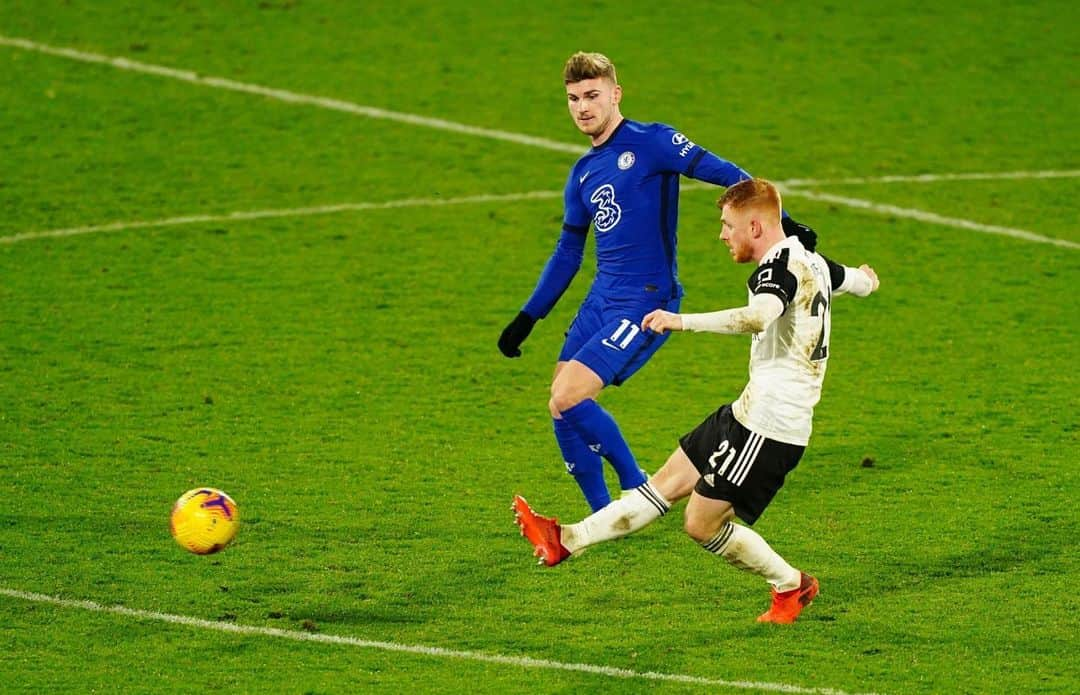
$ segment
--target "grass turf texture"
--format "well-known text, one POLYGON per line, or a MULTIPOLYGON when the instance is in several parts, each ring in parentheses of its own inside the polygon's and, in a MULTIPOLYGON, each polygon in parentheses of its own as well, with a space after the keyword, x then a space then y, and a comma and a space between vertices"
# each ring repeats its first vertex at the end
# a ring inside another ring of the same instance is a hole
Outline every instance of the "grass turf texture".
MULTIPOLYGON (((550 571, 533 566, 507 510, 512 492, 524 492, 539 510, 574 520, 586 509, 557 455, 543 402, 562 333, 587 285, 590 265, 513 362, 497 356, 493 340, 529 292, 559 228, 558 199, 206 224, 0 244, 0 558, 0 586, 161 612, 379 640, 718 678, 878 692, 1076 691, 1077 606, 1075 353, 1080 252, 792 198, 786 207, 821 232, 823 250, 849 262, 872 261, 885 282, 879 297, 835 302, 830 373, 807 457, 757 527, 783 555, 822 579, 822 596, 793 628, 754 625, 768 598, 762 583, 709 557, 681 534, 678 515, 550 571), (193 485, 219 485, 237 499, 244 525, 234 546, 211 559, 185 555, 167 535, 171 501, 193 485)), ((329 4, 10 3, 0 9, 0 33, 318 95, 585 145, 566 117, 557 76, 563 59, 577 48, 605 50, 619 65, 629 117, 673 122, 703 146, 774 179, 1076 168, 1075 9, 1062 2, 1011 8, 972 2, 932 10, 899 2, 869 10, 689 6, 678 11, 555 3, 527 10, 398 3, 370 15, 329 4), (601 27, 598 11, 622 18, 601 27)), ((0 234, 180 215, 561 188, 572 155, 286 104, 2 47, 4 129, 0 129, 0 234)), ((213 633, 0 598, 0 676, 16 688, 175 690, 197 678, 242 690, 484 692, 690 691, 693 687, 213 633)), ((677 335, 628 386, 603 395, 646 468, 654 471, 680 436, 745 384, 746 341, 737 338, 677 335)), ((825 191, 1076 240, 1076 178, 1025 181, 823 187, 825 191)), ((748 268, 733 267, 719 243, 713 191, 684 194, 679 253, 689 312, 739 304, 748 268)))

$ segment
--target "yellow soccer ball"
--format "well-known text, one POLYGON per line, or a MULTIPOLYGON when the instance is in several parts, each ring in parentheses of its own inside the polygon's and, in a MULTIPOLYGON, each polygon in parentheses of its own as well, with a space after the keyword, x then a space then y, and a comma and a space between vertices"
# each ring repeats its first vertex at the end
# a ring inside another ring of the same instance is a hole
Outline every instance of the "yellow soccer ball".
POLYGON ((239 527, 238 509, 234 501, 224 492, 211 488, 196 488, 185 493, 177 500, 172 509, 170 519, 170 530, 177 543, 190 552, 201 555, 216 553, 226 547, 236 535, 239 527))

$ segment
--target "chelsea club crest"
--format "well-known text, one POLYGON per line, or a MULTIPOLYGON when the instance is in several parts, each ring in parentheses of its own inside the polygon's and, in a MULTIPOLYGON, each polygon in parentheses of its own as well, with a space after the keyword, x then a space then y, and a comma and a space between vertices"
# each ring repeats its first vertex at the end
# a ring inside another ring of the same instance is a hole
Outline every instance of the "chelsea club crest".
POLYGON ((632 151, 625 151, 618 157, 617 164, 620 170, 627 170, 635 163, 635 157, 632 151))

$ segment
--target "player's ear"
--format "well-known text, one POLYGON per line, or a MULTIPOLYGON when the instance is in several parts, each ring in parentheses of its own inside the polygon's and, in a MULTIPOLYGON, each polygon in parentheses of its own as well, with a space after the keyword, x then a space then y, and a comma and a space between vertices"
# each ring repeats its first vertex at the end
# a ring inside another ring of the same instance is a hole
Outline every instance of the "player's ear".
POLYGON ((616 84, 613 89, 613 95, 612 100, 613 104, 618 105, 621 101, 622 94, 622 90, 620 85, 616 84))

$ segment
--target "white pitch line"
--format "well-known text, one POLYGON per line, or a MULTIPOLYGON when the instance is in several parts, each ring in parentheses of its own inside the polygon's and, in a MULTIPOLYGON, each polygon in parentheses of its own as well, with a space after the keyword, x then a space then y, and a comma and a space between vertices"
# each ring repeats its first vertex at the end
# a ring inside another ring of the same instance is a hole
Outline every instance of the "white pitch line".
POLYGON ((0 35, 0 45, 91 63, 107 65, 122 70, 153 75, 221 89, 252 94, 289 103, 310 105, 371 118, 389 120, 420 126, 581 155, 588 149, 585 145, 575 145, 527 135, 473 126, 446 120, 393 111, 336 99, 310 95, 217 77, 201 75, 195 72, 67 48, 52 46, 24 39, 0 35))
POLYGON ((28 240, 53 237, 64 237, 103 232, 119 231, 131 229, 177 226, 192 224, 229 222, 273 218, 296 217, 331 214, 344 212, 412 207, 432 207, 476 203, 519 201, 523 200, 561 198, 563 194, 559 191, 533 191, 513 194, 485 194, 455 198, 431 198, 403 199, 378 203, 371 202, 349 203, 299 208, 241 211, 219 214, 194 215, 142 221, 136 220, 17 234, 0 238, 0 244, 10 244, 28 240))
POLYGON ((206 620, 187 616, 135 609, 117 605, 109 606, 89 601, 65 599, 38 593, 27 592, 0 587, 0 595, 22 600, 146 620, 163 622, 201 629, 252 636, 271 637, 304 642, 312 642, 414 654, 423 656, 483 662, 525 668, 536 668, 584 673, 619 678, 674 682, 735 689, 753 689, 777 692, 823 695, 849 695, 844 691, 828 688, 810 688, 781 683, 744 681, 731 681, 680 674, 636 671, 620 668, 478 652, 368 640, 352 637, 305 632, 206 620))
MULTIPOLYGON (((29 40, 0 35, 0 45, 91 63, 107 65, 119 69, 174 79, 211 87, 252 94, 291 103, 305 104, 367 117, 392 120, 420 126, 501 140, 558 151, 579 154, 585 151, 584 147, 515 133, 471 126, 445 120, 392 111, 339 100, 309 95, 216 77, 202 76, 195 72, 34 42, 29 40)), ((183 224, 298 215, 324 214, 347 210, 402 206, 394 203, 359 203, 321 208, 300 208, 293 211, 280 210, 230 213, 224 216, 201 215, 146 222, 120 222, 102 225, 40 232, 30 232, 0 238, 0 244, 30 239, 126 229, 179 225, 183 224)), ((1077 243, 1048 237, 1022 230, 983 224, 963 219, 946 217, 927 212, 806 191, 789 190, 789 194, 950 226, 1072 248, 1080 248, 1077 243)), ((910 176, 861 177, 835 180, 794 179, 785 183, 790 186, 913 181, 976 180, 1067 177, 1080 174, 1076 170, 1052 171, 957 174, 929 174, 910 176)), ((461 198, 459 202, 473 202, 461 198)), ((698 188, 690 185, 688 191, 698 188)))
MULTIPOLYGON (((341 100, 300 93, 217 77, 200 75, 198 72, 136 61, 122 57, 110 56, 64 47, 57 47, 25 39, 0 35, 0 45, 91 63, 106 65, 122 70, 153 75, 221 89, 257 95, 289 103, 303 104, 372 118, 391 120, 426 127, 512 142, 557 151, 582 155, 588 149, 584 144, 578 145, 510 132, 467 125, 447 120, 388 110, 341 100)), ((792 186, 806 186, 906 182, 926 182, 960 180, 983 180, 1074 177, 1080 176, 1080 170, 1046 171, 903 175, 833 179, 793 179, 787 182, 792 186)))
POLYGON ((887 175, 871 177, 855 177, 832 179, 790 179, 783 183, 789 186, 815 186, 890 183, 925 183, 955 181, 1016 180, 1029 179, 1072 178, 1080 177, 1080 170, 1044 170, 1039 171, 990 172, 977 173, 955 173, 908 175, 887 175))
POLYGON ((877 203, 867 200, 818 192, 781 187, 782 193, 786 195, 827 202, 870 211, 879 214, 907 218, 938 225, 949 226, 984 233, 1007 236, 1033 242, 1049 244, 1072 249, 1080 249, 1080 243, 1057 238, 1049 237, 1025 230, 1001 226, 984 224, 960 218, 952 218, 921 210, 877 203))
MULTIPOLYGON (((156 220, 136 220, 24 233, 0 237, 0 244, 11 244, 35 239, 65 237, 95 233, 211 223, 219 223, 274 218, 299 217, 357 211, 417 207, 431 207, 477 203, 554 199, 563 197, 562 191, 533 191, 513 194, 486 194, 453 198, 417 198, 380 202, 366 202, 295 208, 239 211, 229 213, 181 216, 156 220)), ((880 204, 865 200, 790 188, 787 182, 778 182, 784 195, 834 203, 878 213, 981 232, 1008 236, 1028 241, 1051 244, 1067 248, 1080 248, 1080 244, 1066 240, 1047 237, 1024 230, 983 224, 963 219, 946 217, 925 211, 880 204)), ((689 183, 681 188, 685 191, 696 191, 710 189, 716 186, 700 183, 689 183)))

